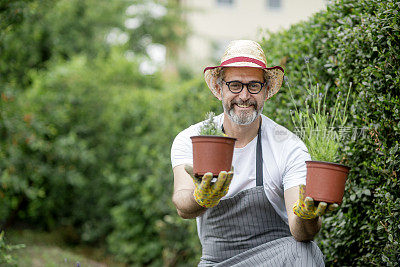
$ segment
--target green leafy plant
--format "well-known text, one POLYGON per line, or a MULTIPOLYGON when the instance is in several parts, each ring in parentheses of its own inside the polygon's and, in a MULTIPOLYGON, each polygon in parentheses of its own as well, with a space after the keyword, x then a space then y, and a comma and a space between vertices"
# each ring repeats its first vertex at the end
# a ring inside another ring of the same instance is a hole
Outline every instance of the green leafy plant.
POLYGON ((16 263, 15 258, 12 257, 11 252, 14 250, 21 249, 19 248, 23 248, 26 246, 24 244, 14 245, 7 244, 4 238, 5 231, 1 231, 0 234, 0 264, 6 264, 9 266, 16 266, 16 263))
POLYGON ((214 120, 215 114, 214 112, 208 112, 205 117, 206 117, 206 119, 202 126, 200 128, 199 135, 218 136, 225 136, 225 135, 217 124, 214 120))
MULTIPOLYGON (((306 21, 291 26, 288 30, 270 34, 265 37, 263 47, 268 53, 268 61, 283 65, 289 78, 297 106, 301 106, 305 96, 306 73, 307 69, 302 55, 310 55, 310 69, 315 83, 331 85, 326 100, 327 106, 334 106, 337 92, 352 82, 351 94, 349 97, 347 125, 352 138, 344 138, 340 150, 341 162, 352 167, 340 210, 324 217, 324 226, 315 240, 326 257, 325 262, 326 266, 398 266, 400 251, 400 197, 398 191, 400 184, 400 144, 400 100, 398 92, 400 85, 400 62, 396 56, 400 53, 398 23, 400 19, 399 1, 391 0, 336 0, 329 3, 326 10, 316 14, 306 21)), ((289 90, 281 90, 268 105, 264 105, 264 114, 268 115, 278 123, 294 129, 289 110, 294 109, 289 90)))
POLYGON ((324 92, 321 91, 319 84, 313 85, 309 67, 308 58, 304 59, 307 66, 309 84, 309 88, 306 86, 308 95, 304 103, 305 107, 301 109, 297 107, 290 87, 290 83, 286 80, 295 109, 291 114, 292 121, 298 134, 308 148, 310 155, 313 160, 332 162, 337 162, 339 159, 339 152, 340 144, 343 139, 343 128, 347 120, 346 109, 351 87, 351 82, 344 105, 341 101, 340 90, 338 94, 333 107, 329 108, 326 103, 326 98, 329 87, 329 83, 326 84, 324 92))

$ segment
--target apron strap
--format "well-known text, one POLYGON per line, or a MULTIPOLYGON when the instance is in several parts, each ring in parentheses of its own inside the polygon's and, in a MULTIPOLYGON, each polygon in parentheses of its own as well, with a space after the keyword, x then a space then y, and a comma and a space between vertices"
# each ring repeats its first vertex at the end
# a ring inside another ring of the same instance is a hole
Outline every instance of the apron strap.
POLYGON ((258 131, 257 143, 256 152, 256 186, 262 186, 263 184, 263 157, 262 152, 261 133, 261 119, 260 121, 260 125, 258 131))
MULTIPOLYGON (((262 186, 263 184, 263 159, 262 152, 261 133, 261 117, 260 119, 260 123, 258 131, 257 141, 256 152, 256 186, 262 186)), ((223 125, 221 127, 222 132, 225 133, 225 131, 223 125)))

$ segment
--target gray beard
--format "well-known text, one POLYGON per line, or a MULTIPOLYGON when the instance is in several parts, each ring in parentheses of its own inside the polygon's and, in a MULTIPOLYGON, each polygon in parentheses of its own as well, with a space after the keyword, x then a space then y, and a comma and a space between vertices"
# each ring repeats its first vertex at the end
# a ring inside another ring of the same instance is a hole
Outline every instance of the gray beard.
MULTIPOLYGON (((239 113, 239 115, 235 113, 233 105, 229 108, 227 104, 226 106, 223 101, 222 101, 224 112, 227 114, 231 121, 239 125, 248 125, 254 122, 262 112, 263 110, 263 106, 257 110, 255 106, 255 110, 250 113, 242 113, 244 112, 239 113)), ((223 99, 222 90, 221 92, 222 97, 223 99)))
POLYGON ((263 108, 261 106, 261 109, 257 111, 255 110, 250 113, 240 113, 239 115, 235 113, 233 108, 227 110, 225 106, 224 107, 224 112, 227 114, 231 121, 239 125, 248 125, 254 122, 258 116, 262 113, 263 108))

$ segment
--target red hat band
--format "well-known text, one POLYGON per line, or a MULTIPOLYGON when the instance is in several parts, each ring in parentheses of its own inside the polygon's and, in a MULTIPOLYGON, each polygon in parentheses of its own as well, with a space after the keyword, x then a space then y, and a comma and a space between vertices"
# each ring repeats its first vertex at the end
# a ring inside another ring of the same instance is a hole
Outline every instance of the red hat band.
POLYGON ((235 57, 233 58, 232 58, 222 62, 220 65, 220 66, 224 66, 235 63, 240 62, 248 62, 253 63, 258 65, 262 68, 266 68, 266 65, 261 61, 253 58, 247 57, 235 57))

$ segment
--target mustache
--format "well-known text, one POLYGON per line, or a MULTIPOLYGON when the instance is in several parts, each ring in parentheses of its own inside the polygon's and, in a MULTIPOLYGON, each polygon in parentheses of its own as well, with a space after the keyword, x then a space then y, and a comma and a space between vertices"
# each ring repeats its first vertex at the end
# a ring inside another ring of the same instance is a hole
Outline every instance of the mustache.
POLYGON ((237 104, 242 105, 250 105, 248 106, 253 105, 256 109, 257 107, 257 102, 253 100, 250 100, 244 101, 240 99, 236 99, 238 100, 233 100, 231 103, 231 105, 237 104))

